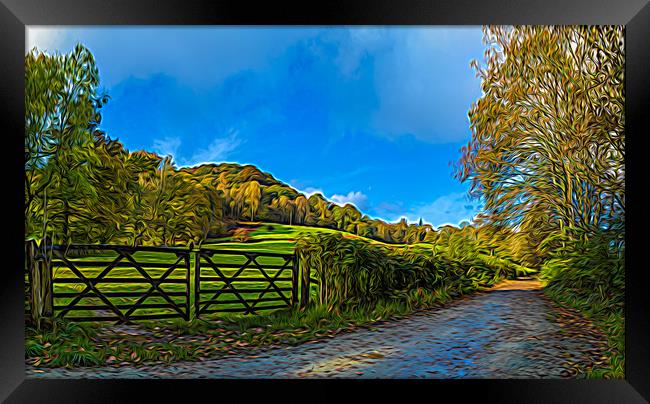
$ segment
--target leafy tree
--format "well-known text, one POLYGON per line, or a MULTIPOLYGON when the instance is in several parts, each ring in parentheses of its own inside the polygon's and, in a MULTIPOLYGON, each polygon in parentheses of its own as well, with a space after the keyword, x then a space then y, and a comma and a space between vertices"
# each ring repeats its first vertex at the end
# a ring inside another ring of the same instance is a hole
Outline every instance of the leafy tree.
POLYGON ((100 109, 107 100, 106 96, 99 92, 99 75, 92 53, 82 45, 77 45, 71 53, 64 55, 57 54, 49 55, 33 49, 25 56, 25 155, 26 217, 28 233, 36 231, 31 213, 35 211, 33 204, 38 198, 42 205, 42 231, 57 230, 57 236, 69 242, 71 216, 76 215, 75 202, 81 192, 86 196, 93 195, 94 191, 88 181, 87 165, 97 158, 93 153, 93 134, 101 120, 100 109), (61 226, 47 226, 50 219, 60 219, 61 226))
POLYGON ((514 27, 486 27, 484 33, 487 46, 484 65, 473 64, 482 80, 483 95, 470 109, 472 140, 462 150, 462 156, 456 168, 456 178, 470 182, 472 195, 484 197, 487 218, 490 222, 519 229, 521 242, 528 246, 538 245, 548 236, 561 231, 575 238, 577 234, 592 234, 621 222, 625 210, 624 183, 624 43, 623 28, 618 26, 589 27, 585 26, 518 26, 514 27))
POLYGON ((277 205, 283 214, 283 218, 288 218, 288 222, 291 226, 293 223, 294 203, 287 195, 281 195, 277 200, 277 205))
POLYGON ((329 211, 328 208, 328 204, 324 197, 320 194, 314 194, 309 197, 308 201, 312 211, 316 213, 321 221, 324 221, 328 216, 329 211))
POLYGON ((295 202, 296 210, 297 222, 304 224, 307 217, 309 213, 309 203, 303 194, 296 198, 295 202))
POLYGON ((251 221, 254 221, 254 217, 259 207, 261 195, 261 191, 259 181, 253 180, 248 183, 245 189, 244 194, 250 208, 250 214, 251 221))

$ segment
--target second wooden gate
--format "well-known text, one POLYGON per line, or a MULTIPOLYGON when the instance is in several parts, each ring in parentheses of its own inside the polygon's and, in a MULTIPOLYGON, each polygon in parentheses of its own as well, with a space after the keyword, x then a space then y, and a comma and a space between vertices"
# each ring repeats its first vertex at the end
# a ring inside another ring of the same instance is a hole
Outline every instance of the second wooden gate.
POLYGON ((254 314, 260 311, 289 307, 298 303, 298 294, 299 280, 298 267, 294 254, 287 254, 219 249, 199 249, 195 261, 195 312, 197 317, 203 314, 223 312, 241 312, 245 314, 254 314))

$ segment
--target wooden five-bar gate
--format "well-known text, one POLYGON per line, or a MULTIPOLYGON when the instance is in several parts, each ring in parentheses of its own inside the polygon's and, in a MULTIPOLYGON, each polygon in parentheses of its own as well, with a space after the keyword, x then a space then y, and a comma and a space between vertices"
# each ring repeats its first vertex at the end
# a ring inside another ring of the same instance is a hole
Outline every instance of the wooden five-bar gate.
POLYGON ((197 315, 220 312, 242 312, 246 314, 253 314, 260 310, 276 309, 294 305, 298 299, 298 268, 294 255, 264 252, 246 252, 230 250, 201 249, 197 252, 195 278, 195 305, 197 315), (263 288, 236 287, 236 283, 251 284, 263 284, 263 288), (245 262, 232 262, 234 257, 243 257, 245 262), (260 303, 272 303, 272 305, 256 306, 260 303), (218 257, 225 258, 232 258, 217 262, 218 257), (286 296, 286 292, 291 292, 290 296, 286 296), (223 295, 227 299, 219 299, 223 295), (208 295, 208 299, 201 298, 208 295))
POLYGON ((126 246, 73 244, 66 246, 54 246, 39 248, 32 245, 27 248, 29 308, 31 317, 36 320, 40 317, 57 317, 75 321, 113 321, 119 324, 137 320, 181 318, 187 320, 215 313, 234 312, 253 314, 268 310, 307 305, 309 291, 309 274, 301 274, 295 255, 268 252, 213 248, 133 247, 126 246))

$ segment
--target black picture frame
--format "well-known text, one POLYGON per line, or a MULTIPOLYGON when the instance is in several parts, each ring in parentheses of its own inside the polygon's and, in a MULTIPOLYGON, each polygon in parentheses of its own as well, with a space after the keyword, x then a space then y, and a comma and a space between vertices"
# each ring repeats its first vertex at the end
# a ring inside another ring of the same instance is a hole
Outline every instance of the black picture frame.
POLYGON ((371 3, 354 0, 291 3, 220 0, 156 0, 122 1, 94 0, 0 0, 0 92, 5 173, 3 199, 6 208, 3 222, 13 219, 5 232, 4 256, 8 258, 2 272, 0 302, 2 343, 0 347, 0 399, 18 403, 152 401, 157 397, 170 399, 175 391, 188 398, 201 390, 214 400, 223 400, 226 391, 234 392, 243 399, 280 397, 285 400, 336 400, 349 397, 352 391, 368 400, 392 392, 405 399, 415 399, 416 392, 437 401, 446 396, 455 401, 472 398, 493 402, 641 403, 650 401, 650 316, 648 312, 648 271, 643 262, 643 235, 648 223, 642 195, 647 176, 644 166, 647 141, 645 115, 650 109, 650 7, 647 0, 612 1, 608 0, 486 0, 404 1, 376 0, 371 3), (626 237, 626 363, 624 380, 375 380, 270 381, 266 380, 25 380, 23 298, 24 288, 22 271, 16 269, 23 265, 23 245, 16 233, 22 231, 23 188, 21 151, 24 135, 24 71, 25 25, 203 25, 472 25, 495 24, 613 24, 626 26, 626 195, 628 202, 626 237), (344 392, 340 385, 353 388, 344 392))

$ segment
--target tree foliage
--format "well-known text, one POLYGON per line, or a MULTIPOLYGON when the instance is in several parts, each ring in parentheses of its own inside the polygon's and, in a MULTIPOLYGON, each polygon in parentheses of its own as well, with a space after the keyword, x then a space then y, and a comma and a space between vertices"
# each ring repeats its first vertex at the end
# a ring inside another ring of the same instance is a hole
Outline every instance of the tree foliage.
POLYGON ((127 242, 131 244, 170 244, 205 239, 210 232, 218 232, 222 229, 221 194, 212 184, 203 184, 177 171, 169 159, 145 152, 128 152, 119 141, 111 139, 98 129, 101 119, 101 109, 109 98, 99 91, 99 73, 91 52, 78 44, 70 54, 47 54, 33 49, 25 57, 26 114, 25 125, 25 203, 26 237, 42 239, 47 236, 57 242, 127 242))
POLYGON ((485 27, 484 36, 487 47, 484 64, 472 63, 482 81, 483 96, 469 110, 472 139, 461 151, 462 156, 456 168, 456 176, 461 180, 471 182, 471 194, 484 198, 486 220, 516 228, 529 238, 530 245, 537 245, 550 235, 561 232, 571 237, 593 234, 617 226, 622 229, 625 208, 624 183, 624 35, 622 26, 593 27, 579 26, 517 26, 513 27, 485 27))

